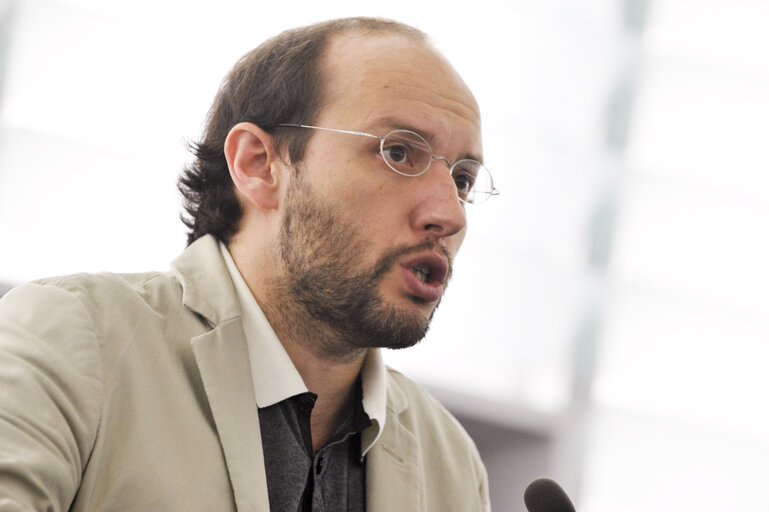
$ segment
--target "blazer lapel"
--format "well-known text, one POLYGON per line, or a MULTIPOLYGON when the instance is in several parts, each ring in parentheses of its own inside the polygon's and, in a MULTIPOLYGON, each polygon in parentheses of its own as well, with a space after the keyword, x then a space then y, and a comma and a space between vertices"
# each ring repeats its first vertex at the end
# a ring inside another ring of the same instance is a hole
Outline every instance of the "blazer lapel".
MULTIPOLYGON (((398 416, 408 405, 407 399, 392 379, 388 379, 388 415, 381 436, 368 452, 366 463, 366 478, 367 512, 418 512, 424 510, 424 491, 420 470, 423 466, 420 459, 418 442, 414 435, 401 424, 398 416)), ((362 436, 366 437, 369 432, 365 431, 362 436)))
POLYGON ((219 436, 234 493, 237 511, 254 511, 269 510, 269 505, 258 415, 249 365, 249 358, 243 332, 239 322, 232 321, 222 325, 210 332, 192 339, 192 345, 219 436))
POLYGON ((227 270, 215 239, 206 235, 191 245, 173 264, 182 284, 184 305, 206 318, 213 329, 192 339, 191 343, 223 451, 238 511, 269 511, 269 505, 257 405, 254 393, 247 345, 242 325, 240 308, 227 270))

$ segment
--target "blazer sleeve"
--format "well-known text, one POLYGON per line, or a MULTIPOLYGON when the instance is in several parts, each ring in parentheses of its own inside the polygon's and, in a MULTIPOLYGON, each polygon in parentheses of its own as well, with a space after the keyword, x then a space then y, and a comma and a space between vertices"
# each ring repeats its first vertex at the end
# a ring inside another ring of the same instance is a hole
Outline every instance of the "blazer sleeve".
POLYGON ((479 454, 476 459, 476 471, 479 476, 479 480, 478 491, 481 510, 484 512, 491 512, 491 508, 489 491, 488 476, 486 469, 480 458, 479 454))
POLYGON ((68 509, 79 487, 82 473, 92 450, 98 426, 102 391, 100 358, 97 337, 91 317, 77 293, 55 285, 29 284, 12 290, 0 302, 0 512, 21 510, 60 511, 68 509))

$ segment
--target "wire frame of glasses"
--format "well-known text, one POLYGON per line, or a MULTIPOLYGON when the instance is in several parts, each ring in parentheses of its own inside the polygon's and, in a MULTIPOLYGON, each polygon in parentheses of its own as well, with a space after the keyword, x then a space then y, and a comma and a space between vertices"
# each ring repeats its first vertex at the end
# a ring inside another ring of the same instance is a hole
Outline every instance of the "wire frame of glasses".
POLYGON ((446 162, 456 186, 459 197, 464 202, 476 204, 484 202, 490 196, 498 193, 494 187, 491 175, 487 168, 481 163, 473 159, 460 159, 452 164, 445 158, 435 156, 426 140, 418 134, 409 130, 393 130, 380 139, 380 152, 385 162, 393 171, 406 176, 418 176, 425 173, 434 160, 441 160, 446 162))
POLYGON ((403 176, 414 177, 424 174, 430 166, 433 160, 443 160, 447 165, 456 185, 459 198, 464 202, 475 204, 483 203, 492 195, 500 194, 494 187, 490 171, 481 163, 473 159, 461 159, 451 164, 445 157, 436 157, 425 139, 414 131, 400 129, 394 130, 381 137, 369 133, 318 127, 308 125, 290 124, 281 124, 281 126, 316 129, 325 131, 376 138, 380 140, 380 153, 383 159, 390 169, 403 176))

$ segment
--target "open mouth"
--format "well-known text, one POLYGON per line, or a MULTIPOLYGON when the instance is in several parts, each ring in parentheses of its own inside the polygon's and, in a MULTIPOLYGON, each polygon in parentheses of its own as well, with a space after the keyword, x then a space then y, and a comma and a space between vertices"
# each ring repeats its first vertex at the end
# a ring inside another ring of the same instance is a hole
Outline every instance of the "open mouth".
POLYGON ((403 266, 416 276, 418 281, 427 285, 440 286, 445 284, 449 271, 448 261, 445 258, 433 253, 416 256, 403 263, 403 266))
POLYGON ((422 283, 427 283, 431 272, 427 265, 420 265, 416 267, 410 269, 417 277, 422 283))

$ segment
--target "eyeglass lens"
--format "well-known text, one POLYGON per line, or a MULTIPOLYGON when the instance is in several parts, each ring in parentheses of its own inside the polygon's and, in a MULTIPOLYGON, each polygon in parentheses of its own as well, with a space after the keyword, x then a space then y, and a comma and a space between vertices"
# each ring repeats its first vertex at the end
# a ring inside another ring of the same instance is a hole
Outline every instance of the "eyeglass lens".
MULTIPOLYGON (((387 164, 398 173, 409 176, 416 176, 421 174, 430 166, 432 159, 431 148, 425 139, 413 132, 404 130, 396 130, 386 135, 381 142, 381 153, 387 164)), ((481 163, 470 159, 463 159, 454 163, 451 170, 460 198, 468 203, 481 202, 486 199, 493 189, 490 173, 481 163)))

